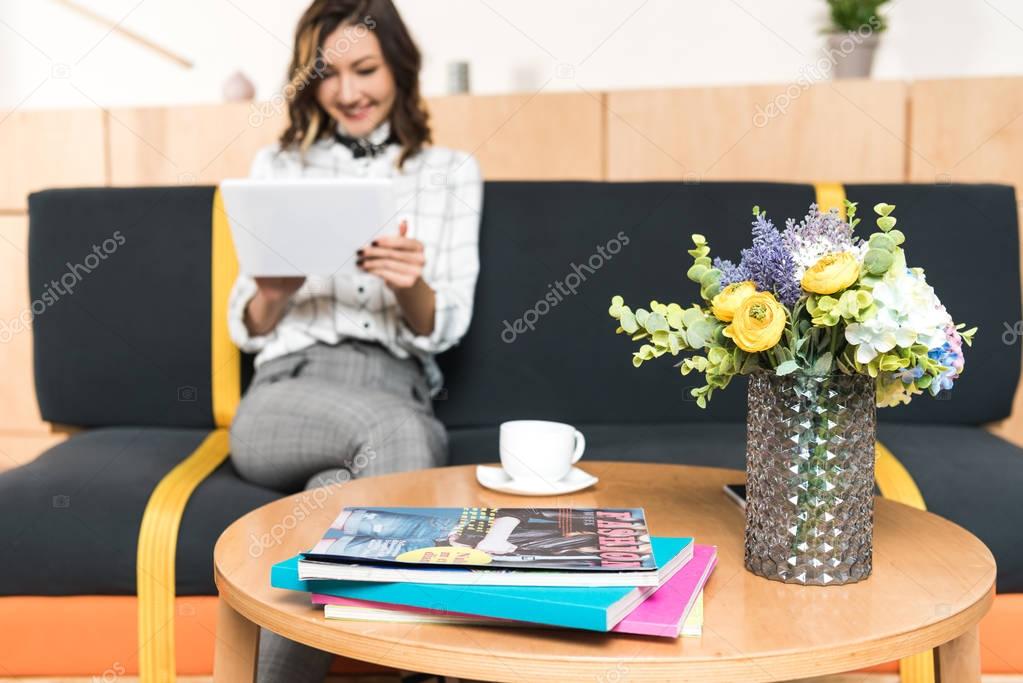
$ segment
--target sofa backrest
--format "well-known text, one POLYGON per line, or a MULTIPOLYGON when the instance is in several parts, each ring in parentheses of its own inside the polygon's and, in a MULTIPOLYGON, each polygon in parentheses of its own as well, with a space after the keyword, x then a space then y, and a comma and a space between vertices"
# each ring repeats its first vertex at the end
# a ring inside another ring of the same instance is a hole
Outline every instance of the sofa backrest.
MULTIPOLYGON (((743 380, 714 395, 708 410, 697 408, 687 391, 699 383, 699 374, 682 377, 669 356, 633 368, 630 353, 639 345, 614 332, 615 323, 607 314, 610 297, 620 293, 630 305, 647 307, 651 299, 685 305, 698 297, 698 288, 684 276, 690 265, 690 233, 704 233, 715 256, 735 259, 750 242, 751 207, 758 204, 782 228, 786 217, 802 218, 816 195, 812 185, 757 183, 711 183, 499 182, 486 185, 480 253, 482 265, 471 329, 460 345, 440 358, 447 380, 446 399, 437 403, 437 411, 448 426, 491 425, 514 418, 547 418, 582 424, 744 420, 746 398, 743 380)), ((967 351, 967 370, 956 389, 941 401, 922 397, 910 405, 880 412, 882 419, 977 424, 1008 416, 1020 370, 1019 347, 1002 342, 1005 325, 1020 320, 1020 278, 1016 202, 1011 187, 988 185, 885 185, 846 185, 846 197, 859 203, 862 235, 873 231, 872 206, 881 201, 895 204, 911 264, 924 267, 929 280, 956 320, 980 327, 974 347, 967 351)))
MULTIPOLYGON (((698 409, 687 394, 699 378, 681 376, 667 357, 633 369, 630 354, 636 344, 617 334, 607 311, 610 296, 621 293, 632 306, 647 305, 650 298, 686 304, 698 294, 687 278, 689 233, 703 232, 716 255, 733 258, 748 243, 751 205, 760 204, 780 225, 786 217, 802 217, 815 194, 811 185, 756 183, 679 183, 491 182, 486 185, 480 250, 482 265, 472 326, 462 343, 439 358, 447 380, 436 410, 448 427, 489 426, 508 419, 529 417, 564 420, 581 424, 743 420, 746 396, 742 381, 715 396, 708 411, 698 409)), ((29 270, 34 312, 35 376, 40 409, 45 420, 83 426, 119 425, 212 426, 211 287, 213 269, 211 243, 212 187, 53 189, 30 196, 29 270)), ((912 265, 921 265, 955 319, 981 326, 974 348, 968 352, 966 374, 948 400, 921 400, 881 415, 902 421, 934 421, 977 424, 1008 416, 1020 368, 1018 348, 1001 340, 1007 323, 1011 330, 1020 316, 1019 258, 1015 199, 1011 188, 991 185, 892 185, 847 185, 846 193, 866 215, 879 200, 896 204, 912 265)), ((252 359, 243 358, 243 377, 252 359)))
POLYGON ((36 390, 43 419, 81 426, 136 425, 203 427, 213 426, 211 394, 211 221, 214 187, 162 187, 48 190, 30 195, 29 275, 34 311, 34 355, 36 390))

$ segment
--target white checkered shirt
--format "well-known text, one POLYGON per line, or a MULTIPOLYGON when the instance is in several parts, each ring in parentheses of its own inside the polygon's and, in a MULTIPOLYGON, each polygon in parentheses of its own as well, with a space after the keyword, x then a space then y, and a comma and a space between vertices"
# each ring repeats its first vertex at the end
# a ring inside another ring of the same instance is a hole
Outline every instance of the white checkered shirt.
MULTIPOLYGON (((348 337, 380 343, 398 358, 417 357, 422 363, 432 392, 437 393, 443 380, 432 356, 456 344, 469 327, 479 266, 478 241, 482 202, 482 180, 478 164, 472 154, 433 146, 406 160, 403 170, 394 168, 401 146, 393 143, 377 156, 356 159, 348 148, 332 139, 315 142, 306 153, 304 164, 295 151, 280 152, 277 144, 258 151, 249 174, 254 178, 390 177, 394 182, 397 217, 408 219, 409 235, 424 243, 425 259, 423 278, 437 293, 433 333, 419 336, 408 327, 393 293, 378 276, 362 272, 329 276, 311 276, 293 296, 285 315, 272 332, 264 336, 251 336, 244 323, 245 308, 257 289, 253 279, 242 274, 235 283, 230 296, 228 316, 231 338, 244 352, 257 353, 255 365, 319 343, 335 344, 348 337)), ((390 131, 386 121, 368 137, 373 143, 385 141, 390 131)))

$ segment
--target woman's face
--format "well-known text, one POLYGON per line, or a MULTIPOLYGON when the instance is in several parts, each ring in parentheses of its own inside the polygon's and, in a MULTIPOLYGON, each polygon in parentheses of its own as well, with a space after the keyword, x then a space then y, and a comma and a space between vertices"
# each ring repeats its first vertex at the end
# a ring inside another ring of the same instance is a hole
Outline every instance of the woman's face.
POLYGON ((317 100, 321 107, 351 135, 355 137, 365 137, 388 117, 395 101, 396 89, 393 75, 383 56, 378 39, 372 31, 362 26, 355 27, 349 24, 340 26, 324 41, 322 52, 326 68, 316 93, 317 100))

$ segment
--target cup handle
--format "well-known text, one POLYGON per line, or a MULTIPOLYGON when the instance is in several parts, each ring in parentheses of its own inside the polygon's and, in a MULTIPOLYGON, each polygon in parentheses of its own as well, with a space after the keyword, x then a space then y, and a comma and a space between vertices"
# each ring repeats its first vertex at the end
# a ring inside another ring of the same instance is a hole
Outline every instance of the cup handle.
POLYGON ((585 450, 586 442, 584 435, 579 430, 575 430, 574 434, 575 440, 575 447, 573 455, 572 462, 574 464, 580 460, 585 450))

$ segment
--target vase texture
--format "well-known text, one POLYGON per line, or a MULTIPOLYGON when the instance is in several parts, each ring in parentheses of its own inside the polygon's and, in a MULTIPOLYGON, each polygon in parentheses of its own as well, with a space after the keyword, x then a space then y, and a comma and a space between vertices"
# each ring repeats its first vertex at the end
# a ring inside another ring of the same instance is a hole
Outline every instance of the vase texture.
POLYGON ((754 574, 777 581, 807 585, 839 585, 863 580, 871 574, 876 416, 874 380, 868 376, 835 374, 818 376, 798 372, 783 376, 758 372, 750 377, 748 392, 747 445, 747 494, 745 540, 745 567, 754 574))

